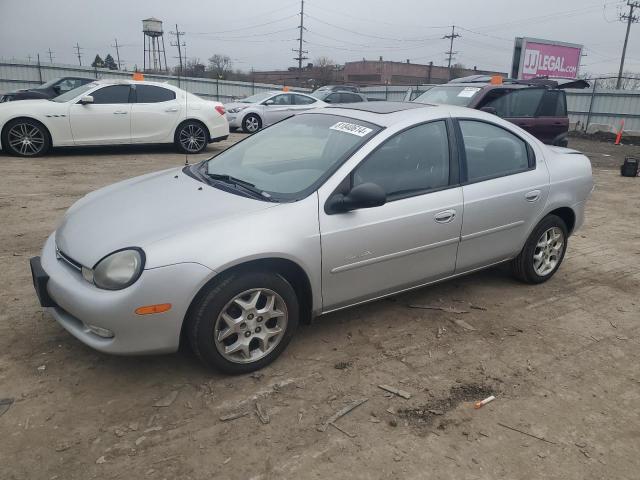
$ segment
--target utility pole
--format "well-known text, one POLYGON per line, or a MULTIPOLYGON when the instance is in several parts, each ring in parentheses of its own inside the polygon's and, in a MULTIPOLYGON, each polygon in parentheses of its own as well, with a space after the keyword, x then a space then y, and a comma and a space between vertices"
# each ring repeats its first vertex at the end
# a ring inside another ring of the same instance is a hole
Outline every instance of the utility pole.
POLYGON ((176 43, 170 43, 171 46, 176 46, 178 49, 179 56, 180 74, 182 75, 183 71, 182 50, 183 45, 186 49, 186 43, 180 41, 180 37, 186 33, 179 31, 177 23, 175 26, 175 32, 170 32, 170 34, 176 36, 176 43))
POLYGON ((79 65, 82 66, 81 57, 81 50, 82 50, 78 43, 77 43, 75 47, 73 48, 76 50, 76 54, 79 62, 79 65))
POLYGON ((627 47, 631 24, 639 21, 638 17, 634 15, 634 9, 640 8, 640 2, 628 0, 627 3, 629 7, 629 13, 620 15, 620 21, 626 21, 627 23, 625 38, 622 52, 619 72, 616 87, 616 89, 621 89, 621 84, 622 78, 627 47))
POLYGON ((450 39, 450 46, 449 50, 445 53, 448 57, 448 62, 449 80, 453 79, 452 78, 452 72, 451 65, 453 56, 459 52, 453 52, 453 42, 455 38, 461 37, 461 35, 455 33, 455 25, 452 25, 452 29, 451 34, 441 37, 444 39, 450 39))
POLYGON ((118 70, 121 70, 121 63, 119 53, 119 46, 116 37, 115 42, 115 44, 111 46, 114 47, 116 50, 117 60, 118 70))
POLYGON ((50 60, 51 65, 53 63, 53 59, 54 55, 52 54, 54 53, 49 47, 48 52, 48 53, 50 60))
POLYGON ((292 51, 297 52, 297 56, 293 59, 298 61, 298 68, 300 72, 302 69, 302 61, 309 58, 302 55, 309 53, 303 49, 303 31, 307 29, 304 26, 304 0, 301 0, 300 20, 299 29, 299 38, 297 39, 299 43, 298 49, 292 49, 292 51))

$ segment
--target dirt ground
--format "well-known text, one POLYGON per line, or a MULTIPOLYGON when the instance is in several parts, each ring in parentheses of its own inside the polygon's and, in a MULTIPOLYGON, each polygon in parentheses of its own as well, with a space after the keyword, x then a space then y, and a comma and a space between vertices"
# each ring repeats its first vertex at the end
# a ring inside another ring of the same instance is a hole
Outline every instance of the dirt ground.
MULTIPOLYGON (((546 284, 531 287, 514 281, 502 267, 323 317, 301 329, 280 359, 256 374, 230 378, 205 370, 189 352, 153 357, 112 357, 86 348, 41 311, 31 283, 27 259, 38 254, 48 234, 55 229, 65 210, 84 193, 124 178, 184 163, 184 157, 167 148, 62 150, 42 159, 26 160, 0 156, 0 399, 15 399, 8 409, 0 404, 0 479, 282 479, 286 478, 531 479, 637 479, 640 465, 640 326, 640 179, 621 178, 617 169, 624 155, 640 153, 637 147, 617 147, 584 139, 572 139, 571 146, 587 153, 593 161, 596 189, 588 206, 585 227, 570 239, 566 260, 556 276, 546 284), (362 398, 365 402, 322 431, 322 423, 334 413, 362 398), (408 308, 411 303, 450 307, 466 313, 408 308), (472 403, 493 393, 498 399, 477 411, 472 403), (408 399, 384 392, 381 383, 409 392, 408 399), (263 424, 256 412, 256 403, 269 420, 263 424), (220 417, 244 413, 239 419, 224 421, 220 417)), ((213 145, 200 159, 226 146, 213 145)))

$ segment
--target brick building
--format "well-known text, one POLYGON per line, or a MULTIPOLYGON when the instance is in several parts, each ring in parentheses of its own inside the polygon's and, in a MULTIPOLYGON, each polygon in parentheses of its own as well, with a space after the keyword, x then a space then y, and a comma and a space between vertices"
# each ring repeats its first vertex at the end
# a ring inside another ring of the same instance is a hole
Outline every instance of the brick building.
MULTIPOLYGON (((361 86, 386 84, 393 85, 408 85, 436 83, 445 83, 450 80, 448 67, 442 66, 436 66, 431 62, 427 65, 407 62, 384 61, 381 56, 378 61, 366 60, 351 62, 346 62, 341 72, 343 83, 356 84, 361 86)), ((499 75, 506 77, 507 73, 482 70, 461 68, 452 68, 452 78, 455 78, 478 74, 487 75, 499 75)))

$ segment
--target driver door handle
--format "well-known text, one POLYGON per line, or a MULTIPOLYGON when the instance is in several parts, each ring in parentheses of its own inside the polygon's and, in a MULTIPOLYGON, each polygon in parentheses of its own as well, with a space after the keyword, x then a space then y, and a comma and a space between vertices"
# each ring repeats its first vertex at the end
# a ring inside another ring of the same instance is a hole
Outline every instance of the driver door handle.
POLYGON ((165 108, 165 112, 169 112, 170 113, 179 111, 177 107, 171 107, 166 109, 165 108))
POLYGON ((454 210, 446 210, 436 214, 434 217, 435 222, 440 223, 449 223, 453 221, 456 215, 456 211, 454 210))
POLYGON ((125 111, 118 110, 113 112, 113 113, 117 115, 124 115, 128 113, 129 112, 125 111))

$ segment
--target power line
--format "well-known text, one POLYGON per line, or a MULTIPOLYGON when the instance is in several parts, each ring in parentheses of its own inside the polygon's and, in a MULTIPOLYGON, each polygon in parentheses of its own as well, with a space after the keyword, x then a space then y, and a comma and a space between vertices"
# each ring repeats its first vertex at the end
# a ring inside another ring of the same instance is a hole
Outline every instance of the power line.
POLYGON ((293 14, 288 16, 280 18, 279 19, 254 25, 232 29, 219 31, 209 32, 190 32, 190 35, 216 35, 224 33, 228 33, 246 30, 249 30, 268 25, 281 22, 283 21, 297 16, 299 14, 293 14))
MULTIPOLYGON (((305 29, 304 24, 304 0, 301 0, 300 20, 299 29, 299 38, 297 39, 299 42, 299 46, 297 50, 298 55, 293 59, 298 61, 298 68, 301 72, 302 68, 302 61, 309 58, 303 55, 308 53, 308 51, 303 50, 303 33, 305 29)), ((296 49, 292 49, 295 53, 296 49)))
POLYGON ((81 56, 82 58, 81 52, 82 48, 80 47, 78 43, 75 44, 77 45, 73 48, 76 50, 76 54, 79 62, 79 65, 82 66, 81 56))
POLYGON ((628 0, 627 4, 629 7, 629 14, 620 14, 620 20, 628 22, 627 23, 625 38, 621 58, 620 66, 616 85, 616 89, 621 89, 621 84, 623 71, 627 46, 630 30, 631 24, 639 21, 638 17, 634 15, 634 8, 640 8, 640 2, 628 0))
POLYGON ((443 36, 442 39, 450 39, 450 46, 449 51, 445 52, 448 56, 448 64, 449 80, 451 80, 452 76, 451 64, 453 56, 458 53, 453 51, 453 42, 455 38, 461 37, 461 35, 455 33, 455 25, 452 25, 452 29, 451 34, 443 36))

